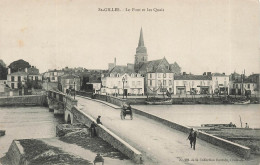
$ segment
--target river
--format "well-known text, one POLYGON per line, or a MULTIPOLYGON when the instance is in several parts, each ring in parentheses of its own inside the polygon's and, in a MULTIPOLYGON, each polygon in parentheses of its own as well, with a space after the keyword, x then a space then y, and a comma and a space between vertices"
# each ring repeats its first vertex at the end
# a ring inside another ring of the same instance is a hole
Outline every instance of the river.
POLYGON ((8 150, 11 143, 14 139, 18 139, 39 138, 48 138, 56 136, 56 125, 63 122, 63 119, 61 118, 54 117, 53 113, 49 112, 48 108, 42 107, 0 107, 0 130, 6 130, 5 136, 0 136, 0 158, 3 157, 8 150))
POLYGON ((174 122, 188 126, 199 126, 202 124, 223 124, 233 122, 231 123, 236 124, 237 127, 241 127, 240 120, 240 116, 244 127, 247 122, 250 128, 260 128, 260 122, 259 118, 260 114, 260 104, 236 105, 208 105, 196 104, 194 105, 133 105, 133 107, 142 110, 156 115, 174 122))

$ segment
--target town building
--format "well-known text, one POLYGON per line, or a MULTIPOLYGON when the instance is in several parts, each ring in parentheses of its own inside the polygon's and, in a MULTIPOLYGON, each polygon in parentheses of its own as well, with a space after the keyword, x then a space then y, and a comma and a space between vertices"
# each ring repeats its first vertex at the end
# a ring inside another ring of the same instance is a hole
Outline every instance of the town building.
POLYGON ((56 69, 52 70, 49 70, 43 74, 43 78, 49 82, 58 82, 58 78, 63 75, 65 74, 65 72, 61 70, 57 70, 56 69))
MULTIPOLYGON (((219 95, 225 94, 229 94, 229 76, 224 73, 212 73, 212 89, 215 95, 216 94, 221 94, 219 95)), ((208 74, 211 74, 209 71, 208 74)))
POLYGON ((7 83, 8 86, 12 89, 18 89, 25 85, 25 83, 27 80, 28 73, 23 71, 19 71, 17 72, 11 73, 11 69, 9 68, 8 67, 7 83))
POLYGON ((66 93, 66 91, 67 89, 79 91, 80 89, 80 77, 78 75, 72 74, 65 74, 61 76, 58 79, 58 87, 62 92, 66 93))
POLYGON ((100 94, 101 90, 101 80, 95 79, 91 79, 90 81, 85 84, 91 84, 93 87, 93 92, 96 93, 100 94))
POLYGON ((212 76, 208 74, 209 75, 193 75, 184 73, 183 75, 175 75, 174 78, 174 94, 176 95, 191 94, 189 95, 202 94, 211 94, 212 92, 212 76))
POLYGON ((233 95, 243 95, 247 96, 251 95, 259 95, 259 85, 260 87, 259 80, 260 74, 253 74, 247 77, 243 74, 239 77, 237 76, 234 80, 234 74, 231 74, 230 85, 230 94, 233 95))
POLYGON ((39 68, 38 70, 37 68, 33 66, 29 68, 24 69, 26 70, 24 71, 28 73, 28 79, 31 80, 42 81, 42 76, 39 72, 39 68))
POLYGON ((143 95, 144 93, 144 77, 141 76, 141 74, 135 72, 133 64, 127 64, 127 66, 119 66, 115 63, 113 68, 106 74, 102 74, 102 75, 101 79, 102 83, 101 93, 103 94, 116 95, 114 96, 121 95, 143 95))

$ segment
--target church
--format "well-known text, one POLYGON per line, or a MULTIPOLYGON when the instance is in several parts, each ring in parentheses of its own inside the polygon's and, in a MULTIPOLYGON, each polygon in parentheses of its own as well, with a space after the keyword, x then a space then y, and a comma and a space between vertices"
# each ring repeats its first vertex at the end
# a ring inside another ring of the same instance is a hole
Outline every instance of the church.
POLYGON ((109 69, 107 74, 102 76, 101 81, 102 79, 103 93, 111 93, 107 91, 111 91, 116 92, 115 88, 116 84, 121 84, 116 88, 124 88, 117 91, 124 91, 125 94, 130 95, 142 94, 149 95, 162 95, 168 92, 172 94, 174 93, 173 89, 173 85, 174 75, 177 75, 181 73, 181 67, 176 63, 170 64, 165 57, 155 60, 148 61, 147 49, 144 44, 143 30, 141 28, 138 46, 136 49, 135 60, 134 64, 127 64, 127 66, 122 66, 116 65, 116 58, 114 63, 108 63, 109 69), (129 85, 121 87, 124 82, 119 82, 124 80, 122 76, 131 77, 137 82, 132 82, 132 84, 139 84, 137 89, 128 89, 125 87, 130 87, 129 85), (140 89, 140 85, 144 87, 140 89))

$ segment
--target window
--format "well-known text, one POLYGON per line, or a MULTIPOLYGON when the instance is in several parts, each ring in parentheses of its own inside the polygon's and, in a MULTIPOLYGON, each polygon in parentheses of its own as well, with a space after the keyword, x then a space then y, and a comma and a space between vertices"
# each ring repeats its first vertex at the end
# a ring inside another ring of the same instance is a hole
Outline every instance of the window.
POLYGON ((150 80, 150 86, 152 86, 152 80, 150 80))
POLYGON ((150 72, 150 78, 152 78, 152 74, 150 72))
POLYGON ((19 75, 18 77, 18 82, 22 81, 21 80, 21 77, 19 75))
POLYGON ((120 74, 117 74, 117 77, 120 77, 120 74))
POLYGON ((161 74, 159 72, 158 74, 158 78, 161 78, 161 74))
POLYGON ((250 84, 248 84, 248 88, 250 89, 250 84))
POLYGON ((138 81, 137 84, 139 87, 141 85, 141 81, 138 81))
POLYGON ((14 81, 14 76, 11 76, 11 81, 14 81))
POLYGON ((161 85, 161 80, 158 80, 158 85, 161 85))
POLYGON ((236 84, 236 88, 238 88, 238 84, 236 84))
POLYGON ((169 85, 172 85, 172 81, 170 79, 169 81, 169 85))
POLYGON ((163 80, 163 85, 166 85, 166 80, 163 80))
POLYGON ((169 73, 169 78, 172 78, 172 73, 169 73))
POLYGON ((14 83, 11 83, 11 88, 14 89, 14 83))
POLYGON ((166 78, 166 73, 163 73, 163 77, 166 78))

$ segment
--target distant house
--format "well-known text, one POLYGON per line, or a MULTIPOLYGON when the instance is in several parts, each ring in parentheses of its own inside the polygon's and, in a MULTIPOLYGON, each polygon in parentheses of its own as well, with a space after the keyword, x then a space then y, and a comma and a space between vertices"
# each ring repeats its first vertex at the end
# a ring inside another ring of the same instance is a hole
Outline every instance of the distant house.
POLYGON ((12 89, 16 89, 21 88, 24 84, 25 86, 25 83, 27 80, 28 73, 23 71, 19 71, 17 72, 11 73, 11 69, 10 68, 8 69, 7 82, 8 86, 12 89))
POLYGON ((259 85, 260 87, 259 80, 260 74, 253 74, 247 77, 242 74, 239 77, 235 79, 231 79, 230 84, 230 94, 235 95, 259 95, 259 85))
POLYGON ((211 88, 212 86, 212 79, 211 75, 195 75, 185 74, 185 73, 182 75, 175 75, 174 78, 174 93, 175 95, 190 94, 211 94, 212 90, 211 88))
POLYGON ((100 93, 101 89, 101 80, 93 79, 86 83, 87 84, 92 84, 93 86, 94 93, 100 93))
POLYGON ((212 73, 212 89, 215 94, 229 94, 229 76, 224 73, 212 73))
POLYGON ((171 93, 173 93, 173 86, 174 74, 170 69, 170 65, 166 59, 164 57, 163 59, 148 61, 142 64, 141 68, 137 72, 145 76, 145 82, 144 84, 145 90, 148 95, 151 94, 163 94, 167 91, 171 93))
POLYGON ((102 74, 101 80, 102 82, 102 86, 101 93, 105 94, 116 95, 126 95, 143 95, 144 93, 144 78, 140 74, 135 72, 133 64, 129 64, 126 66, 119 66, 115 65, 107 74, 102 74))
POLYGON ((32 80, 36 81, 34 80, 42 81, 42 76, 39 72, 39 68, 38 70, 37 68, 33 66, 30 68, 26 68, 25 71, 26 72, 28 73, 28 79, 32 80))
POLYGON ((66 93, 67 88, 68 89, 72 89, 78 91, 80 90, 80 77, 78 75, 72 74, 67 74, 60 76, 58 82, 61 86, 60 89, 61 87, 62 92, 66 93))
POLYGON ((43 78, 49 82, 58 82, 59 77, 65 74, 65 72, 61 70, 55 70, 57 69, 53 70, 50 70, 46 72, 43 74, 43 78))

